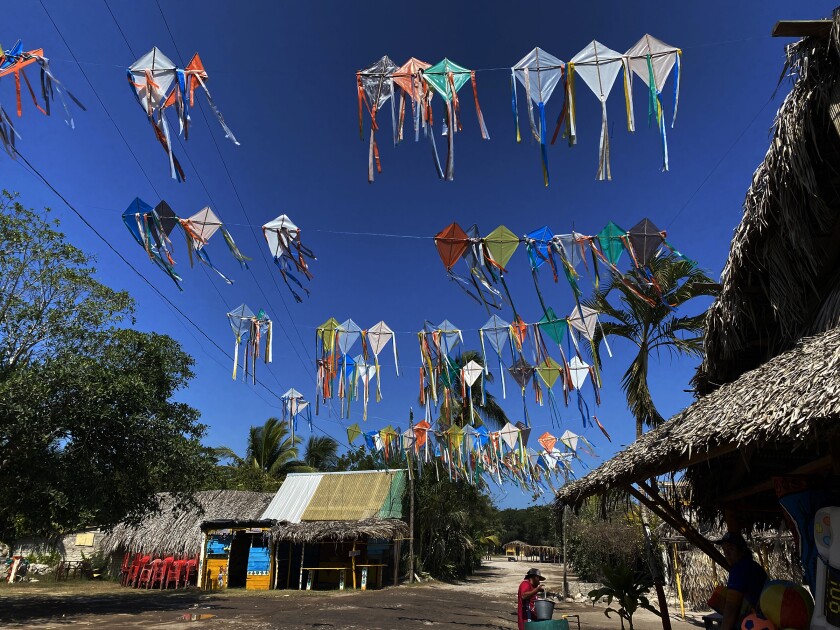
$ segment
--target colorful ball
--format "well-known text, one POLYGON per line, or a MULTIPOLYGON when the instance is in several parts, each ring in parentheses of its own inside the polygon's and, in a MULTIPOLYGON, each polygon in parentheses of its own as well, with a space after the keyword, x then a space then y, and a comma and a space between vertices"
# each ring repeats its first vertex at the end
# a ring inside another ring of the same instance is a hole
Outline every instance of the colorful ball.
POLYGON ((776 630, 776 628, 772 622, 754 613, 744 617, 741 627, 742 630, 776 630))
POLYGON ((808 630, 814 607, 814 601, 809 592, 802 586, 789 581, 778 580, 768 582, 761 594, 760 601, 760 608, 763 614, 774 623, 776 627, 794 630, 808 630))

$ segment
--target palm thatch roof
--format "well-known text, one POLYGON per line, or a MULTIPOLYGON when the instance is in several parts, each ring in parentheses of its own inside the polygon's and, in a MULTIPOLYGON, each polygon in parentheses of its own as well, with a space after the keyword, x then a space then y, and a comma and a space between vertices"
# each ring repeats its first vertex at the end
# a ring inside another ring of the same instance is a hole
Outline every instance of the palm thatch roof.
POLYGON ((835 11, 829 37, 808 37, 787 47, 785 73, 795 79, 775 118, 772 141, 763 161, 755 172, 745 200, 743 219, 736 229, 721 278, 722 290, 706 316, 706 356, 693 381, 700 395, 705 394, 793 346, 800 338, 828 330, 840 323, 840 220, 840 136, 840 12, 835 11))
POLYGON ((135 553, 176 554, 196 555, 200 552, 202 541, 201 524, 206 520, 241 520, 258 519, 272 498, 274 493, 266 493, 232 490, 201 491, 194 496, 196 506, 188 509, 179 508, 175 500, 169 495, 163 495, 160 511, 150 514, 136 527, 123 523, 116 526, 106 534, 102 542, 102 550, 108 554, 123 550, 135 553))
MULTIPOLYGON (((709 479, 710 471, 704 461, 728 455, 739 458, 758 455, 771 458, 778 474, 784 474, 786 465, 790 470, 828 450, 832 441, 840 437, 840 327, 803 341, 794 349, 778 356, 700 399, 656 429, 645 434, 614 457, 584 477, 563 487, 557 495, 557 504, 579 505, 586 497, 678 470, 688 469, 687 478, 695 491, 701 486, 714 495, 709 479)), ((731 475, 732 467, 722 473, 731 475)))
POLYGON ((273 542, 313 543, 318 542, 346 542, 365 539, 382 539, 391 540, 408 536, 408 525, 403 521, 396 519, 383 519, 371 518, 359 521, 307 521, 296 523, 285 521, 278 523, 270 530, 269 537, 273 542))

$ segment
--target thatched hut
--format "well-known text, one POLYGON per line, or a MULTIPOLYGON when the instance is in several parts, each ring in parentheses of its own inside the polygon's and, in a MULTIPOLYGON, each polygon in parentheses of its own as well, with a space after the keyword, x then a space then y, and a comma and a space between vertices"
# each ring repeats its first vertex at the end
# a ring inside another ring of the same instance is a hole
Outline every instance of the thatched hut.
POLYGON ((305 473, 289 475, 262 516, 277 522, 268 535, 274 546, 276 567, 274 583, 275 588, 303 588, 305 577, 307 588, 337 586, 343 588, 346 575, 355 589, 359 577, 363 588, 367 587, 368 573, 376 584, 382 585, 384 576, 390 575, 391 584, 397 583, 401 542, 408 534, 408 527, 402 519, 402 506, 406 479, 405 470, 387 470, 334 473, 305 473))
POLYGON ((814 33, 787 47, 786 71, 794 83, 776 116, 771 145, 747 192, 742 220, 737 228, 721 279, 722 291, 707 313, 706 356, 694 379, 698 400, 585 477, 562 488, 556 504, 578 506, 586 497, 622 487, 724 567, 725 560, 688 520, 681 505, 664 497, 650 480, 664 474, 684 475, 692 517, 722 513, 729 529, 743 529, 757 523, 779 523, 783 515, 778 497, 808 478, 808 485, 840 488, 840 286, 840 158, 840 11, 831 20, 812 23, 807 32, 814 33))
MULTIPOLYGON (((193 497, 195 506, 184 509, 169 495, 163 495, 160 510, 149 515, 138 525, 119 524, 103 537, 100 548, 118 563, 126 553, 139 553, 160 556, 200 557, 205 551, 205 535, 202 530, 202 524, 206 521, 224 521, 229 522, 257 520, 271 500, 274 494, 232 490, 201 491, 193 497)), ((263 527, 267 532, 270 522, 263 527)), ((198 576, 204 577, 203 570, 198 576)))

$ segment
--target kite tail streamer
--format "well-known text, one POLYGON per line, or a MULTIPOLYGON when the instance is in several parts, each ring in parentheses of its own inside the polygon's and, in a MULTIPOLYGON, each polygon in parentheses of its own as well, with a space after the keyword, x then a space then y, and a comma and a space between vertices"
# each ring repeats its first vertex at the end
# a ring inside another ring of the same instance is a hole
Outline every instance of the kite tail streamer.
POLYGON ((551 144, 554 144, 559 134, 564 121, 568 115, 569 102, 568 83, 568 71, 563 79, 563 89, 564 97, 561 109, 556 122, 555 130, 552 137, 551 144))
POLYGON ((448 181, 454 181, 454 146, 455 124, 455 112, 453 102, 451 99, 446 108, 448 133, 448 150, 447 154, 445 178, 448 181))
POLYGON ((678 49, 676 55, 674 90, 674 108, 671 126, 673 128, 676 120, 679 101, 680 85, 681 57, 682 51, 678 49))
POLYGON ((533 102, 530 85, 530 76, 529 69, 525 68, 523 71, 525 81, 526 101, 528 108, 528 114, 532 137, 539 142, 540 137, 537 131, 533 110, 533 102))
POLYGON ((518 104, 516 90, 515 75, 515 71, 511 68, 511 104, 515 127, 517 144, 521 142, 518 113, 518 104))
POLYGON ((269 320, 266 325, 266 350, 265 363, 267 364, 272 362, 273 358, 272 330, 273 326, 272 322, 269 320))
POLYGON ((633 132, 635 131, 635 117, 632 96, 632 75, 626 58, 622 58, 623 76, 625 103, 627 118, 627 125, 628 131, 633 132))
POLYGON ((16 157, 16 138, 20 138, 10 118, 5 110, 0 106, 0 141, 2 141, 4 149, 13 159, 16 157))
POLYGON ((586 402, 579 389, 577 391, 577 396, 578 408, 582 418, 584 428, 592 425, 591 420, 588 419, 590 415, 588 405, 586 402))
POLYGON ((231 140, 235 145, 239 146, 240 142, 236 138, 231 130, 226 123, 222 114, 215 104, 207 87, 199 74, 195 73, 191 75, 197 79, 204 90, 208 104, 222 127, 226 138, 231 140))
POLYGON ((243 254, 239 249, 228 230, 223 226, 219 227, 228 248, 233 256, 238 260, 244 269, 248 269, 247 261, 252 259, 243 254))
POLYGON ((601 101, 602 109, 602 122, 600 139, 599 162, 597 177, 598 181, 611 180, 611 175, 609 159, 609 140, 606 101, 603 96, 601 101))
MULTIPOLYGON (((441 165, 437 149, 433 131, 432 130, 427 134, 429 138, 435 167, 439 179, 445 179, 445 175, 441 165)), ((447 163, 448 166, 448 160, 447 163)))
POLYGON ((569 139, 569 146, 576 145, 576 100, 574 64, 569 63, 567 66, 568 79, 567 83, 568 91, 568 107, 567 126, 566 133, 569 139))
POLYGON ((549 184, 548 160, 546 142, 546 127, 545 106, 543 102, 538 103, 540 118, 540 132, 539 136, 542 160, 542 165, 544 181, 546 188, 549 184))
POLYGON ((363 113, 364 93, 364 89, 362 83, 361 72, 356 72, 357 80, 357 88, 358 110, 360 140, 364 141, 363 132, 363 113))
POLYGON ((239 353, 239 348, 241 341, 241 337, 237 335, 235 342, 234 361, 233 366, 232 379, 235 381, 237 377, 237 373, 239 353))
POLYGON ((475 71, 471 71, 470 73, 473 92, 477 115, 481 131, 482 138, 489 141, 490 137, 486 127, 479 103, 477 92, 476 74, 475 71))

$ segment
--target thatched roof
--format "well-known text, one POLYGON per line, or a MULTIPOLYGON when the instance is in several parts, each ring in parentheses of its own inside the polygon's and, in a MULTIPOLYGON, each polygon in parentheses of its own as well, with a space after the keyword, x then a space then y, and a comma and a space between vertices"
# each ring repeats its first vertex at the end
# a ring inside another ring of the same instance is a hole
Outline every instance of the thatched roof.
POLYGON ((341 542, 368 539, 394 539, 408 536, 408 527, 405 522, 397 519, 379 519, 373 518, 359 521, 308 521, 297 523, 284 521, 277 524, 270 530, 269 537, 274 542, 283 541, 297 543, 332 542, 341 542))
POLYGON ((645 434, 614 457, 581 479, 564 486, 557 495, 558 504, 578 505, 586 497, 670 472, 681 470, 727 453, 742 457, 752 445, 760 445, 763 453, 772 455, 777 466, 776 475, 785 472, 780 460, 785 452, 789 458, 795 449, 812 452, 830 442, 831 436, 840 436, 840 327, 803 341, 795 349, 780 355, 697 401, 656 429, 645 434))
POLYGON ((103 552, 112 553, 121 550, 136 552, 166 554, 172 553, 193 555, 200 552, 202 540, 201 527, 202 521, 228 519, 237 520, 258 519, 272 498, 274 493, 265 493, 231 490, 215 490, 196 493, 194 498, 199 507, 183 510, 177 509, 175 501, 168 494, 162 498, 160 511, 149 515, 139 526, 135 527, 125 524, 119 524, 106 534, 102 542, 103 552))
POLYGON ((840 284, 837 271, 840 255, 840 140, 840 12, 835 11, 830 38, 806 38, 788 47, 786 69, 795 80, 776 116, 771 145, 753 178, 744 203, 744 215, 734 234, 728 259, 721 277, 722 291, 707 313, 706 355, 693 383, 703 395, 792 346, 802 337, 829 330, 840 323, 840 284))

